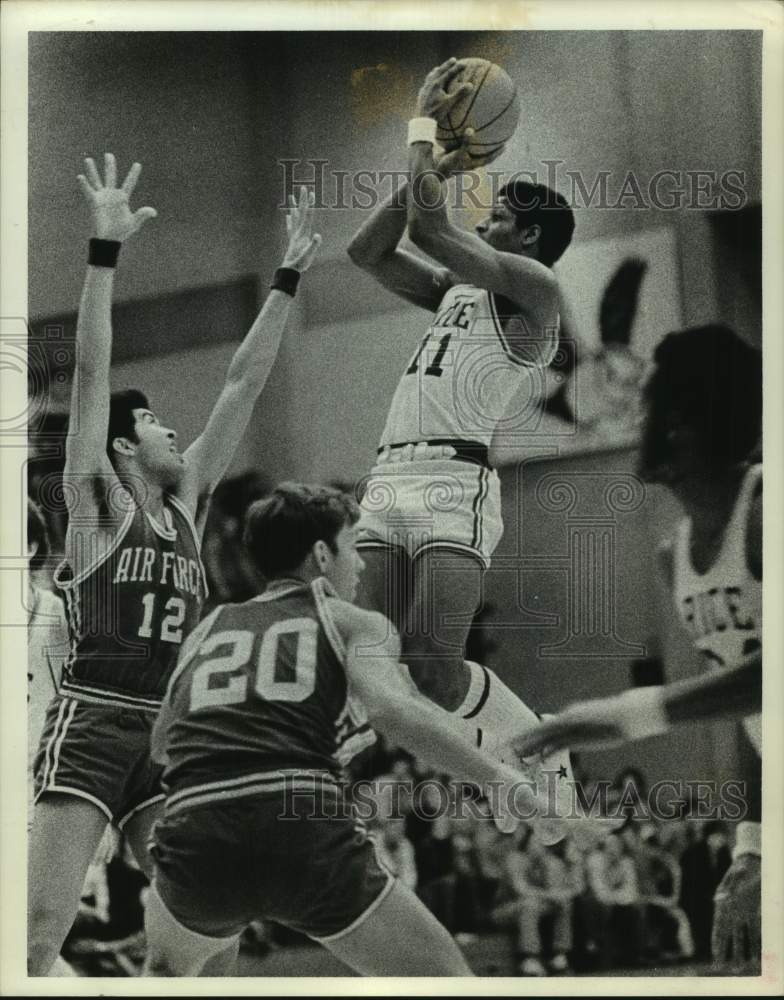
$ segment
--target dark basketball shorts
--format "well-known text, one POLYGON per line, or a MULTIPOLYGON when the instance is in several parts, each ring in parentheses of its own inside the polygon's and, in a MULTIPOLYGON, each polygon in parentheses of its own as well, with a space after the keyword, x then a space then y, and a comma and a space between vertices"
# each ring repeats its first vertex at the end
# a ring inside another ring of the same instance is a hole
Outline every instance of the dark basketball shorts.
POLYGON ((280 818, 286 809, 283 793, 197 807, 164 818, 155 825, 151 851, 155 864, 155 886, 168 911, 187 929, 208 937, 234 937, 255 919, 270 919, 317 940, 328 941, 345 935, 370 915, 395 884, 393 874, 381 864, 363 822, 349 816, 309 818, 299 815, 280 818))
POLYGON ((47 793, 64 793, 87 799, 100 809, 120 830, 134 814, 164 798, 161 782, 162 768, 150 759, 150 737, 155 715, 144 711, 80 702, 70 697, 58 696, 49 705, 34 766, 35 802, 47 793))

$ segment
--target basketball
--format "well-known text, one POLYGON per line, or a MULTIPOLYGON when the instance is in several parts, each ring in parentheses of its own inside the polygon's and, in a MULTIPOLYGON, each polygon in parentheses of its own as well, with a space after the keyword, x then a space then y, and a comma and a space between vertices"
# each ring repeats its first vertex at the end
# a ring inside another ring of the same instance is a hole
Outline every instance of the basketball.
POLYGON ((481 58, 467 58, 458 60, 465 65, 463 71, 451 81, 449 92, 453 92, 464 83, 471 82, 475 88, 459 100, 438 121, 437 141, 447 149, 453 148, 466 129, 471 128, 476 132, 469 148, 471 158, 479 159, 491 155, 502 147, 513 134, 518 124, 520 115, 520 103, 516 85, 509 76, 500 66, 481 58))

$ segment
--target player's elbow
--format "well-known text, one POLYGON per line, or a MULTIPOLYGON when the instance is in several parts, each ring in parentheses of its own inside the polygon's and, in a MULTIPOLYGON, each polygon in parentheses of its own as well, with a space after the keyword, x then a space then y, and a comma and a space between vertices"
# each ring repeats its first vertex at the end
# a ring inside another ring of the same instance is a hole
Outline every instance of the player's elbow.
POLYGON ((350 242, 347 247, 347 253, 351 261, 357 266, 363 269, 367 267, 369 260, 371 260, 370 249, 362 239, 357 234, 350 242))
POLYGON ((370 725, 384 735, 392 736, 399 727, 402 709, 401 699, 392 692, 383 684, 372 683, 363 685, 359 691, 360 699, 366 711, 370 725))
POLYGON ((408 222, 408 236, 412 243, 421 249, 426 251, 433 245, 434 239, 434 235, 433 231, 421 217, 418 212, 414 212, 409 215, 408 222))
POLYGON ((348 245, 347 252, 351 261, 362 270, 372 274, 376 273, 390 255, 389 250, 376 248, 370 243, 357 236, 348 245))

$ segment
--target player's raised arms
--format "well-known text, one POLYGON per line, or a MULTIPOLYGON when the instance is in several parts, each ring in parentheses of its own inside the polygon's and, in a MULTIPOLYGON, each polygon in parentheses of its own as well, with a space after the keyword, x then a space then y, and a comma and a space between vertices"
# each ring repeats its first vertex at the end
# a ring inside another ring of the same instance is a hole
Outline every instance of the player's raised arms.
POLYGON ((92 158, 85 159, 85 174, 77 177, 90 211, 92 222, 91 254, 79 307, 76 332, 77 351, 73 380, 64 477, 70 511, 66 550, 75 571, 79 573, 81 545, 77 543, 75 525, 86 524, 94 532, 100 511, 100 525, 109 531, 121 522, 126 512, 119 503, 111 502, 119 482, 107 454, 107 438, 110 411, 111 313, 114 267, 109 257, 126 240, 158 213, 149 206, 131 212, 129 200, 141 173, 141 164, 134 163, 122 184, 117 187, 117 170, 114 155, 105 153, 103 180, 92 158))
MULTIPOLYGON (((411 195, 408 199, 408 232, 412 241, 462 281, 505 296, 518 306, 527 319, 538 327, 555 326, 558 314, 558 295, 556 279, 547 265, 525 255, 525 248, 536 244, 542 233, 538 224, 516 233, 514 212, 502 202, 493 206, 490 218, 480 225, 473 234, 452 224, 448 216, 437 162, 434 158, 433 143, 426 141, 412 141, 409 147, 409 162, 411 195), (502 244, 493 245, 485 238, 494 224, 506 225, 511 239, 507 251, 502 244)), ((459 61, 452 59, 428 73, 418 97, 417 115, 438 120, 460 90, 447 94, 448 84, 461 69, 459 61)), ((456 160, 452 165, 452 172, 476 168, 476 164, 460 165, 456 160)), ((467 129, 462 138, 464 147, 470 143, 473 130, 467 129)))
MULTIPOLYGON (((357 232, 348 247, 348 254, 356 265, 369 273, 383 286, 413 304, 432 311, 437 309, 446 292, 456 280, 447 268, 438 268, 399 246, 407 225, 410 185, 406 183, 383 202, 357 232)), ((475 169, 490 162, 500 154, 500 150, 485 159, 467 159, 467 138, 462 146, 440 155, 432 164, 444 181, 454 174, 469 169, 475 169)), ((474 86, 467 82, 445 97, 439 107, 443 112, 474 86)), ((461 66, 451 59, 449 69, 444 71, 442 79, 444 86, 461 71, 461 66)))
MULTIPOLYGON (((184 453, 186 470, 179 493, 182 500, 195 516, 197 527, 203 529, 209 496, 228 468, 238 445, 247 427, 257 400, 266 382, 276 357, 292 299, 292 295, 273 286, 260 313, 231 361, 224 387, 213 409, 203 432, 184 453)), ((298 203, 292 195, 287 217, 288 245, 281 267, 302 273, 309 268, 321 242, 321 235, 312 233, 314 196, 301 187, 298 203)))

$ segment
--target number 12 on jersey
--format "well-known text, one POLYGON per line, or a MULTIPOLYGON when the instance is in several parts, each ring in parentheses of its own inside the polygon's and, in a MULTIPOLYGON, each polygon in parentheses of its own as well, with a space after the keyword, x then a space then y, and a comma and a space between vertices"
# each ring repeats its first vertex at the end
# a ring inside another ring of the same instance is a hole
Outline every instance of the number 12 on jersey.
MULTIPOLYGON (((161 620, 161 637, 163 641, 180 644, 183 638, 182 627, 186 612, 185 602, 182 598, 173 596, 165 603, 164 610, 169 613, 161 620)), ((148 639, 152 637, 152 625, 156 599, 156 592, 149 592, 141 599, 144 607, 144 618, 138 630, 138 636, 148 639)))

